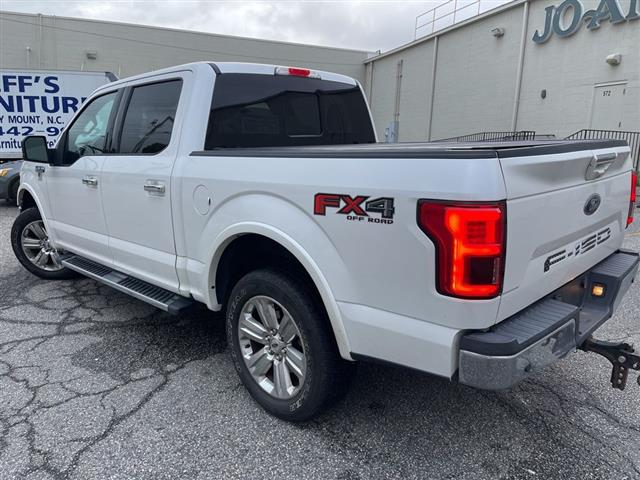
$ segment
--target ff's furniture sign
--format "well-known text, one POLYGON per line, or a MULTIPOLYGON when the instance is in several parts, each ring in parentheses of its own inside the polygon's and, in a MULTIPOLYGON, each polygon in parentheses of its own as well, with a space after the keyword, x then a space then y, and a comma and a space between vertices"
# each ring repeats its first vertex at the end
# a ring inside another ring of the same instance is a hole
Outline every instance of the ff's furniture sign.
POLYGON ((0 70, 0 158, 21 158, 21 148, 22 138, 29 135, 45 135, 51 147, 70 118, 80 107, 82 103, 97 87, 116 79, 111 73, 101 72, 37 71, 33 70, 0 70))
POLYGON ((600 28, 602 22, 607 21, 614 24, 640 19, 640 0, 629 0, 629 9, 624 11, 617 0, 600 0, 596 9, 586 10, 581 0, 565 0, 557 6, 550 6, 545 8, 545 24, 543 30, 536 30, 532 39, 536 44, 541 44, 549 40, 553 34, 563 38, 573 35, 584 24, 588 30, 593 30, 600 28))

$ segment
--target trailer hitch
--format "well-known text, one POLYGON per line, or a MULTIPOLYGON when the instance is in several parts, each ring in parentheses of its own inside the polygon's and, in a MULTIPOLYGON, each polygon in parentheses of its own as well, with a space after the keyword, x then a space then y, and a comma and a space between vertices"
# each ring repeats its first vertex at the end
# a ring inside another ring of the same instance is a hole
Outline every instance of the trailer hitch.
MULTIPOLYGON (((593 352, 602 356, 609 360, 613 366, 611 378, 612 387, 617 389, 624 390, 627 383, 628 373, 630 369, 640 371, 640 356, 636 354, 632 345, 625 343, 617 343, 598 340, 590 337, 581 345, 578 348, 586 352, 593 352)), ((640 375, 636 380, 640 386, 640 375)))

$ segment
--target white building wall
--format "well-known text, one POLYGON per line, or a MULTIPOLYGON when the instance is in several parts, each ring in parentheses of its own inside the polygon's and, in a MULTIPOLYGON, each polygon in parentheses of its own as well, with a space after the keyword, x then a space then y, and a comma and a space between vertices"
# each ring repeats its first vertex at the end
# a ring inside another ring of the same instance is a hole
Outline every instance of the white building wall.
MULTIPOLYGON (((383 141, 385 128, 394 120, 397 64, 402 59, 403 67, 399 104, 399 141, 418 141, 488 131, 511 130, 515 96, 524 5, 523 0, 517 0, 512 4, 438 32, 438 51, 435 78, 435 95, 431 98, 433 71, 434 37, 423 39, 367 61, 367 52, 250 39, 109 22, 0 12, 0 68, 39 68, 110 71, 121 77, 176 64, 200 60, 230 60, 306 66, 350 75, 364 83, 379 137, 383 141), (490 31, 496 27, 505 28, 504 36, 496 39, 490 31), (95 61, 86 57, 87 50, 97 53, 95 61), (433 116, 430 138, 429 125, 432 104, 433 116)), ((625 98, 620 108, 620 130, 640 131, 640 20, 613 25, 604 20, 600 29, 589 31, 583 24, 576 34, 565 39, 555 36, 540 46, 532 41, 533 32, 544 27, 545 7, 560 4, 562 0, 531 0, 526 35, 522 78, 516 129, 555 134, 560 137, 591 126, 593 117, 602 118, 594 110, 594 85, 606 82, 626 82, 625 98), (620 52, 623 63, 614 67, 605 62, 606 55, 620 52), (541 90, 546 90, 546 99, 541 98, 541 90)), ((596 7, 600 0, 583 0, 585 10, 596 7)), ((630 0, 618 0, 624 13, 629 9, 630 0)))
POLYGON ((210 61, 239 61, 301 66, 345 74, 364 82, 365 67, 362 62, 367 58, 367 52, 361 51, 260 40, 119 23, 60 17, 0 12, 0 68, 27 68, 110 71, 122 78, 127 76, 173 65, 203 60, 210 61), (95 60, 87 58, 86 51, 94 51, 98 55, 95 60))
POLYGON ((376 126, 379 140, 384 141, 384 130, 394 118, 396 98, 398 62, 402 61, 402 76, 400 84, 399 113, 399 121, 401 126, 399 130, 399 141, 410 141, 415 138, 425 138, 428 130, 428 119, 424 119, 424 113, 427 108, 431 90, 431 78, 429 74, 432 68, 433 56, 433 45, 429 48, 410 48, 403 51, 401 55, 384 58, 373 66, 373 79, 369 96, 370 105, 376 126))
MULTIPOLYGON (((608 129, 640 131, 640 19, 613 25, 606 19, 598 30, 587 30, 583 22, 577 33, 567 38, 552 37, 541 46, 531 40, 535 31, 544 28, 546 6, 558 6, 563 0, 531 0, 526 33, 521 86, 515 129, 533 130, 541 134, 549 133, 561 137, 592 126, 594 98, 594 85, 609 82, 626 82, 626 92, 620 108, 620 121, 612 122, 608 129), (617 67, 605 63, 607 55, 620 52, 623 61, 617 67), (541 98, 541 90, 546 90, 546 99, 541 98)), ((431 139, 436 139, 485 131, 508 131, 512 129, 524 9, 524 1, 518 0, 512 4, 438 32, 438 48, 431 139), (505 35, 500 38, 493 37, 491 30, 496 27, 505 28, 505 35)), ((404 59, 401 100, 399 129, 401 141, 427 141, 432 70, 431 62, 434 40, 432 36, 366 61, 372 65, 371 86, 374 120, 380 133, 393 118, 395 87, 395 66, 399 59, 404 59)), ((583 0, 585 11, 597 7, 600 0, 583 0)), ((631 0, 618 0, 622 10, 626 15, 631 0)))
POLYGON ((369 97, 370 108, 372 113, 379 141, 384 141, 384 131, 388 124, 393 120, 395 99, 396 71, 396 67, 400 57, 385 57, 380 61, 369 64, 373 70, 371 80, 367 77, 368 83, 365 87, 365 91, 370 92, 369 97))
POLYGON ((522 20, 522 7, 506 11, 498 17, 490 17, 471 23, 463 28, 455 29, 441 36, 439 41, 433 116, 432 139, 436 139, 484 131, 506 131, 510 129, 515 88, 522 20), (504 37, 496 38, 490 31, 497 26, 505 29, 504 37))
POLYGON ((403 74, 401 86, 399 109, 400 117, 399 141, 410 141, 416 138, 425 138, 427 134, 429 119, 425 117, 424 113, 428 108, 429 99, 431 95, 432 83, 430 74, 433 62, 433 42, 429 42, 422 48, 413 48, 406 50, 403 56, 403 74))
MULTIPOLYGON (((535 31, 544 29, 545 8, 550 5, 558 5, 558 1, 538 0, 531 4, 517 129, 534 130, 541 133, 551 132, 562 137, 591 126, 592 114, 599 114, 592 111, 594 100, 594 85, 609 82, 628 81, 620 118, 622 130, 640 131, 640 93, 639 89, 640 57, 640 20, 613 25, 607 21, 602 22, 598 30, 588 30, 583 26, 572 36, 564 39, 554 36, 541 45, 535 44, 531 39, 535 31), (622 54, 622 63, 617 66, 608 65, 605 60, 607 56, 616 53, 622 54), (541 98, 541 91, 546 89, 546 98, 541 98)), ((595 0, 582 0, 586 10, 596 8, 599 2, 595 0)), ((619 0, 623 12, 628 12, 629 0, 619 0)), ((611 124, 610 130, 618 126, 611 124)))

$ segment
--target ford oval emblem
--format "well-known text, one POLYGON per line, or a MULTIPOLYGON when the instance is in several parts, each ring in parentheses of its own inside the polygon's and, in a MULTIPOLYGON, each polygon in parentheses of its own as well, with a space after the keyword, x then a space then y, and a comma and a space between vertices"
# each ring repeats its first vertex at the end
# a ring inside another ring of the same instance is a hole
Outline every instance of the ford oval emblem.
POLYGON ((587 200, 584 206, 583 212, 587 215, 591 215, 596 212, 599 207, 601 203, 601 198, 599 194, 592 194, 587 200))

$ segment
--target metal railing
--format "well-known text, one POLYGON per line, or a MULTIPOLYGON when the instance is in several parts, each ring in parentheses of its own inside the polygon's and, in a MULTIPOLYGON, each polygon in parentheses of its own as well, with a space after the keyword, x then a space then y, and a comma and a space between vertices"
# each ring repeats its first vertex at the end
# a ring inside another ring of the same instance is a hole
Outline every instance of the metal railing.
POLYGON ((511 141, 534 140, 536 139, 536 131, 521 131, 486 132, 482 132, 436 140, 436 142, 476 142, 493 141, 497 142, 502 141, 511 141))
POLYGON ((426 35, 433 33, 438 30, 451 26, 460 21, 469 19, 480 14, 498 7, 507 2, 508 0, 449 0, 417 16, 415 20, 414 39, 426 35))
POLYGON ((583 129, 572 134, 566 137, 568 139, 582 140, 597 139, 603 139, 626 140, 631 149, 631 154, 634 167, 637 170, 640 157, 640 132, 628 131, 602 130, 592 129, 583 129))

